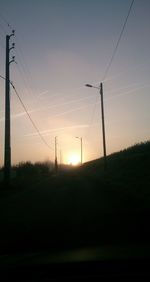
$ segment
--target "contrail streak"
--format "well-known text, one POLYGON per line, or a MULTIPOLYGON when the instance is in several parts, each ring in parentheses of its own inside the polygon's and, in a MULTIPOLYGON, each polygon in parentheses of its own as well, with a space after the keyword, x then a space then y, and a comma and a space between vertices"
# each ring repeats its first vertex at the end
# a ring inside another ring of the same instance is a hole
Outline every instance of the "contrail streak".
MULTIPOLYGON (((77 125, 64 127, 56 128, 57 129, 45 130, 39 132, 44 136, 47 136, 51 134, 52 132, 64 130, 80 128, 84 128, 88 127, 88 124, 80 124, 82 125, 77 125)), ((25 137, 30 137, 39 135, 36 133, 33 133, 25 135, 25 137)))
POLYGON ((123 96, 131 94, 137 94, 137 92, 135 91, 142 89, 149 87, 150 87, 150 85, 144 85, 140 87, 138 87, 136 88, 122 93, 115 95, 114 95, 111 97, 105 98, 105 100, 111 100, 111 99, 123 96))

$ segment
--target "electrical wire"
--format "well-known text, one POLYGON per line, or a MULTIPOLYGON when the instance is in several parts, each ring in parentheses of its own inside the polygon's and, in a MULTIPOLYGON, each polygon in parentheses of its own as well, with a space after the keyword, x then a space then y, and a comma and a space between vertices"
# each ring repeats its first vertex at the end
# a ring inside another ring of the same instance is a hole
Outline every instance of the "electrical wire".
MULTIPOLYGON (((46 142, 46 141, 40 132, 40 131, 35 123, 31 117, 28 111, 21 98, 20 97, 20 96, 12 82, 10 80, 10 83, 16 94, 20 102, 28 117, 33 126, 41 139, 47 147, 53 151, 55 150, 46 142)), ((1 78, 5 80, 6 80, 5 77, 4 77, 0 75, 1 78)))
MULTIPOLYGON (((33 95, 34 93, 31 89, 31 84, 29 78, 32 78, 32 74, 27 66, 26 61, 24 57, 23 53, 21 49, 20 44, 19 42, 15 40, 17 43, 18 50, 16 50, 17 58, 17 62, 16 67, 17 73, 18 71, 20 75, 23 80, 25 87, 28 91, 27 90, 27 95, 29 92, 30 98, 33 97, 33 101, 36 101, 36 104, 39 104, 40 102, 37 95, 33 95)), ((62 99, 67 96, 71 97, 75 93, 71 93, 71 95, 69 91, 69 94, 63 93, 62 94, 60 98, 62 99)), ((5 23, 9 29, 11 26, 7 20, 0 15, 5 23)), ((55 95, 53 96, 58 96, 60 93, 55 95)), ((33 79, 32 80, 33 82, 33 79)))
POLYGON ((16 50, 17 56, 18 59, 16 60, 20 63, 18 65, 17 63, 17 68, 20 73, 20 74, 22 77, 26 88, 27 88, 31 98, 32 96, 35 102, 36 101, 37 104, 37 97, 31 89, 32 89, 31 85, 31 81, 33 81, 32 74, 28 66, 27 67, 27 63, 24 57, 21 47, 20 48, 20 44, 17 40, 16 42, 18 43, 16 43, 18 48, 17 49, 19 50, 16 50))
MULTIPOLYGON (((126 26, 133 6, 135 0, 132 0, 126 17, 124 22, 120 33, 116 44, 111 57, 109 62, 104 73, 102 80, 103 81, 105 80, 111 67, 116 54, 121 40, 126 26)), ((11 84, 14 89, 15 92, 18 97, 18 98, 29 118, 32 123, 32 124, 43 141, 47 146, 51 148, 47 143, 41 134, 37 127, 33 121, 26 108, 20 97, 13 84, 11 84)), ((93 122, 94 117, 96 109, 96 106, 98 97, 97 96, 94 106, 91 121, 89 125, 89 128, 93 122)), ((9 23, 5 20, 5 24, 6 23, 8 27, 10 27, 9 23)))
MULTIPOLYGON (((0 44, 2 48, 5 48, 3 42, 4 42, 4 38, 5 38, 3 34, 2 34, 0 30, 0 41, 1 39, 0 44)), ((2 25, 0 23, 0 28, 2 28, 2 25)))
POLYGON ((115 47, 109 62, 104 73, 102 80, 102 82, 105 80, 111 66, 115 56, 117 52, 117 50, 118 48, 122 37, 126 26, 127 24, 128 19, 130 14, 135 0, 132 0, 132 1, 129 8, 128 12, 123 25, 118 39, 115 47))
MULTIPOLYGON (((14 90, 21 104, 27 115, 29 119, 36 131, 39 136, 43 142, 47 147, 53 151, 53 149, 46 141, 40 132, 40 131, 35 123, 31 117, 27 109, 19 95, 15 87, 11 81, 10 82, 10 83, 14 90)), ((5 24, 7 25, 7 28, 12 29, 12 27, 6 19, 0 14, 0 16, 5 24)), ((4 28, 2 24, 0 24, 0 26, 4 34, 6 35, 6 33, 7 33, 5 28, 4 28)), ((25 69, 23 64, 21 61, 22 68, 25 74, 25 69)), ((5 80, 5 78, 4 77, 0 75, 1 78, 5 80)), ((25 83, 25 79, 23 76, 24 81, 25 83)), ((27 74, 26 77, 27 79, 27 74)))
MULTIPOLYGON (((127 15, 125 19, 120 33, 116 44, 111 57, 109 62, 107 66, 101 81, 103 82, 106 78, 111 67, 116 54, 121 40, 126 26, 132 9, 133 5, 135 0, 132 0, 128 10, 127 15)), ((95 114, 96 108, 98 97, 99 96, 97 96, 93 109, 90 123, 89 124, 89 129, 93 123, 94 118, 95 114)), ((88 136, 88 133, 87 134, 88 136)))
POLYGON ((49 149, 53 150, 53 149, 46 141, 43 137, 35 123, 31 117, 27 109, 19 95, 15 87, 11 81, 10 83, 14 90, 19 100, 27 115, 30 121, 38 134, 41 139, 44 143, 49 149))
POLYGON ((6 80, 5 77, 4 77, 0 75, 0 78, 4 79, 5 80, 6 80))
MULTIPOLYGON (((29 93, 30 98, 33 97, 33 98, 37 103, 37 100, 35 96, 31 90, 31 84, 29 82, 29 77, 33 77, 32 76, 31 72, 27 71, 27 67, 25 67, 25 59, 22 58, 24 57, 21 48, 19 47, 20 45, 17 40, 18 51, 19 49, 20 53, 16 50, 17 52, 17 62, 19 59, 19 65, 18 63, 16 64, 18 72, 19 72, 23 80, 25 87, 26 88, 28 89, 27 93, 29 93), (21 53, 21 57, 20 55, 21 53), (20 64, 20 68, 19 66, 20 64)), ((0 20, 2 20, 3 24, 0 21, 0 27, 4 33, 3 36, 7 34, 7 32, 6 28, 11 30, 13 29, 12 24, 8 21, 6 17, 4 17, 0 12, 0 20)), ((4 50, 4 45, 3 47, 0 41, 0 45, 4 50)))
MULTIPOLYGON (((7 27, 8 28, 11 30, 13 29, 12 26, 0 12, 0 17, 7 27)), ((6 29, 5 32, 6 34, 6 29)))

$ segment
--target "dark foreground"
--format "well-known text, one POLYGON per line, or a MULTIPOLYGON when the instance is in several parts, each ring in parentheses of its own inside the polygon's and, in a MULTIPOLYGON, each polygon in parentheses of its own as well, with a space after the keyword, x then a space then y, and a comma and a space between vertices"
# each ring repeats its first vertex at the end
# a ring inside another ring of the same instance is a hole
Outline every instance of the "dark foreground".
POLYGON ((122 190, 117 193, 116 187, 112 187, 103 183, 94 186, 90 186, 90 182, 80 181, 75 175, 69 178, 66 176, 53 179, 45 179, 41 183, 37 184, 30 189, 3 195, 0 201, 0 216, 1 220, 0 245, 0 249, 1 253, 32 251, 51 250, 51 251, 72 248, 84 247, 88 246, 107 245, 138 244, 149 244, 150 240, 149 223, 150 214, 149 201, 149 195, 144 193, 143 197, 139 197, 139 193, 135 196, 131 193, 122 190))
MULTIPOLYGON (((149 174, 150 160, 150 145, 145 149, 131 150, 130 153, 124 152, 118 156, 114 155, 108 159, 108 166, 106 171, 103 170, 103 164, 102 160, 87 164, 80 168, 70 172, 62 173, 56 176, 48 175, 37 179, 25 182, 20 180, 15 182, 8 190, 3 187, 0 193, 0 220, 1 224, 0 239, 0 251, 2 261, 5 255, 33 254, 34 253, 48 252, 48 256, 58 252, 65 252, 70 250, 99 248, 99 253, 108 258, 115 256, 115 252, 110 250, 121 250, 121 248, 127 248, 127 256, 137 257, 138 255, 144 257, 149 256, 150 236, 149 222, 150 214, 150 178, 149 174)), ((120 256, 124 253, 119 251, 120 256)))

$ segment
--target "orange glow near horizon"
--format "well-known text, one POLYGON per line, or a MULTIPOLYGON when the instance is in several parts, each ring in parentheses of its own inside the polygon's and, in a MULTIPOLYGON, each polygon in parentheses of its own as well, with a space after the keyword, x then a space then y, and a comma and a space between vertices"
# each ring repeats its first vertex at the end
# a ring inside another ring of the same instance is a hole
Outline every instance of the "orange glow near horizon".
POLYGON ((68 160, 67 163, 72 165, 75 166, 80 164, 80 156, 77 154, 73 153, 68 156, 68 160))

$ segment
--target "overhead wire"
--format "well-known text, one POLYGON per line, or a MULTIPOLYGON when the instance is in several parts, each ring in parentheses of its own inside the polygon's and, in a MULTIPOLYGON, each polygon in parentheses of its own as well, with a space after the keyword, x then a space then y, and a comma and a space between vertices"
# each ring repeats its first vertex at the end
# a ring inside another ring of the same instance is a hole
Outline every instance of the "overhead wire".
MULTIPOLYGON (((105 82, 104 81, 106 78, 111 67, 116 54, 121 40, 127 24, 131 11, 133 7, 134 1, 136 0, 132 0, 128 10, 127 15, 125 19, 120 33, 114 49, 112 53, 112 55, 105 70, 104 74, 102 78, 101 82, 105 82)), ((98 97, 97 95, 96 99, 92 113, 92 115, 91 120, 89 124, 89 129, 93 123, 94 116, 95 114, 96 108, 98 97)), ((88 133, 85 135, 88 135, 89 131, 88 133)))
MULTIPOLYGON (((46 141, 40 132, 40 131, 35 123, 31 117, 31 116, 28 111, 20 96, 15 87, 13 83, 10 81, 10 83, 16 94, 21 104, 27 115, 29 119, 36 131, 39 136, 46 146, 53 151, 55 150, 46 142, 46 141)), ((4 77, 0 75, 1 78, 5 80, 6 80, 5 77, 4 77)))
POLYGON ((24 82, 26 88, 27 88, 30 95, 30 99, 32 96, 33 98, 36 102, 37 104, 37 98, 34 93, 31 89, 32 88, 31 85, 31 81, 33 81, 31 72, 30 71, 29 66, 28 68, 26 61, 25 63, 25 59, 19 43, 18 42, 17 40, 17 48, 18 46, 17 55, 17 60, 19 60, 19 64, 17 64, 17 68, 20 73, 20 75, 21 75, 24 82))
POLYGON ((15 87, 11 81, 10 83, 12 86, 19 100, 27 115, 30 121, 38 134, 41 139, 44 143, 49 149, 53 150, 53 149, 46 141, 40 132, 40 131, 35 123, 31 117, 28 111, 21 98, 15 87))
MULTIPOLYGON (((126 17, 124 22, 120 33, 116 44, 111 57, 109 62, 107 66, 103 76, 102 79, 102 83, 105 80, 111 67, 116 54, 121 40, 126 26, 133 6, 135 0, 132 0, 126 17)), ((33 121, 30 115, 21 99, 16 90, 16 89, 12 83, 12 87, 13 87, 15 92, 18 97, 18 98, 29 118, 32 123, 32 124, 41 138, 44 142, 49 148, 49 146, 41 134, 36 125, 33 121)), ((92 114, 91 122, 89 124, 89 129, 92 123, 93 123, 93 119, 95 114, 97 102, 98 97, 97 97, 95 102, 94 107, 92 114)), ((9 28, 11 27, 9 23, 4 19, 3 19, 9 28)))
POLYGON ((12 29, 12 25, 8 22, 4 16, 0 13, 0 16, 3 21, 7 26, 8 27, 11 29, 12 29))
MULTIPOLYGON (((18 70, 19 71, 23 79, 25 85, 28 89, 29 91, 30 89, 29 84, 29 79, 27 79, 31 76, 28 70, 28 77, 26 71, 27 67, 26 69, 23 59, 24 61, 23 57, 24 57, 20 47, 19 46, 18 41, 17 43, 19 49, 18 50, 19 52, 17 52, 19 61, 21 66, 21 70, 19 67, 17 62, 17 66, 18 70), (20 52, 20 54, 18 53, 20 52), (28 87, 27 85, 28 84, 28 87)), ((40 136, 44 142, 45 144, 45 139, 43 137, 35 124, 35 122, 33 121, 25 105, 23 106, 24 102, 23 104, 21 103, 24 108, 24 110, 25 110, 29 118, 32 123, 38 134, 40 134, 40 136), (26 111, 25 109, 26 108, 26 111)), ((7 21, 5 21, 8 26, 10 27, 10 26, 7 21)), ((50 146, 46 143, 46 147, 48 145, 48 148, 50 146)), ((30 92, 31 95, 32 94, 32 92, 30 91, 28 92, 30 92)), ((21 99, 18 96, 19 100, 21 99)), ((30 97, 32 96, 30 95, 30 97)), ((34 97, 35 99, 35 96, 34 97)))
MULTIPOLYGON (((25 65, 22 52, 20 47, 19 46, 18 41, 17 44, 19 52, 17 52, 17 61, 19 60, 19 64, 21 67, 20 69, 17 62, 17 65, 16 63, 17 67, 17 68, 20 74, 21 75, 26 88, 27 88, 28 91, 26 92, 30 94, 30 98, 32 96, 35 100, 35 96, 34 96, 32 91, 31 90, 31 89, 29 81, 29 77, 31 77, 31 73, 28 72, 29 74, 27 77, 27 71, 24 69, 27 69, 27 67, 25 67, 25 65), (21 56, 19 55, 21 54, 21 56), (20 51, 20 54, 19 53, 20 51)), ((7 34, 6 27, 10 29, 11 30, 13 29, 12 24, 10 24, 8 20, 0 13, 0 17, 5 25, 5 28, 4 25, 0 23, 0 26, 3 31, 3 33, 6 35, 7 34)))
MULTIPOLYGON (((24 56, 20 47, 20 44, 17 40, 17 47, 18 47, 16 51, 17 55, 17 59, 16 70, 18 70, 19 73, 23 80, 25 87, 27 90, 27 95, 29 92, 30 98, 33 97, 35 101, 36 98, 36 104, 39 101, 38 96, 32 94, 34 93, 31 89, 31 84, 29 80, 32 76, 31 71, 30 73, 29 68, 27 68, 26 62, 24 56), (19 59, 19 63, 18 65, 18 61, 19 59)), ((74 95, 74 93, 73 92, 70 96, 70 91, 69 94, 63 93, 62 92, 61 99, 62 99, 68 96, 70 97, 74 95)), ((12 27, 6 19, 6 18, 3 17, 3 20, 5 23, 9 28, 12 27)), ((54 96, 58 96, 56 93, 54 96)), ((0 15, 1 17, 1 13, 0 15)), ((71 100, 70 102, 72 102, 71 100)))
MULTIPOLYGON (((34 94, 34 91, 32 91, 31 86, 31 81, 33 81, 32 73, 31 72, 28 66, 21 48, 20 46, 20 42, 19 44, 17 40, 17 47, 18 47, 16 51, 17 51, 17 58, 18 56, 17 62, 19 59, 19 64, 16 65, 18 71, 22 77, 24 84, 28 91, 26 92, 30 94, 30 99, 31 97, 33 98, 33 102, 35 101, 37 105, 40 104, 41 106, 41 101, 39 99, 40 95, 41 96, 43 95, 34 94), (19 66, 20 64, 20 68, 19 66)), ((67 93, 60 92, 62 93, 52 95, 51 97, 53 97, 53 96, 57 98, 57 96, 61 99, 65 98, 67 96, 71 97, 71 96, 75 95, 74 93, 70 93, 70 91, 67 95, 67 93), (58 96, 61 94, 61 97, 58 96)), ((38 91, 39 90, 35 89, 36 93, 38 93, 38 91)))
MULTIPOLYGON (((27 93, 29 93, 30 100, 32 96, 33 100, 33 101, 36 101, 36 104, 38 100, 36 98, 34 94, 33 96, 33 91, 30 89, 32 88, 29 79, 32 75, 31 76, 31 72, 29 72, 29 68, 27 68, 27 66, 25 62, 24 56, 20 47, 20 45, 17 40, 17 42, 18 50, 16 50, 17 52, 17 64, 16 62, 17 69, 21 76, 24 83, 26 90, 27 88, 27 93), (19 59, 19 63, 18 65, 18 61, 19 59)), ((0 18, 2 19, 4 23, 9 29, 13 29, 11 24, 0 14, 0 18)), ((6 29, 1 25, 6 36, 7 32, 6 29)))
POLYGON ((115 56, 117 52, 117 50, 119 46, 121 40, 126 26, 127 24, 128 19, 130 15, 133 5, 135 0, 132 0, 130 6, 126 17, 124 22, 119 36, 113 52, 109 62, 107 66, 103 76, 102 81, 103 82, 108 74, 109 70, 111 66, 115 56))
POLYGON ((4 30, 4 28, 2 24, 0 22, 0 40, 1 38, 0 44, 3 50, 5 47, 3 43, 4 39, 4 34, 6 34, 4 30), (2 34, 2 32, 3 32, 3 33, 2 34))

